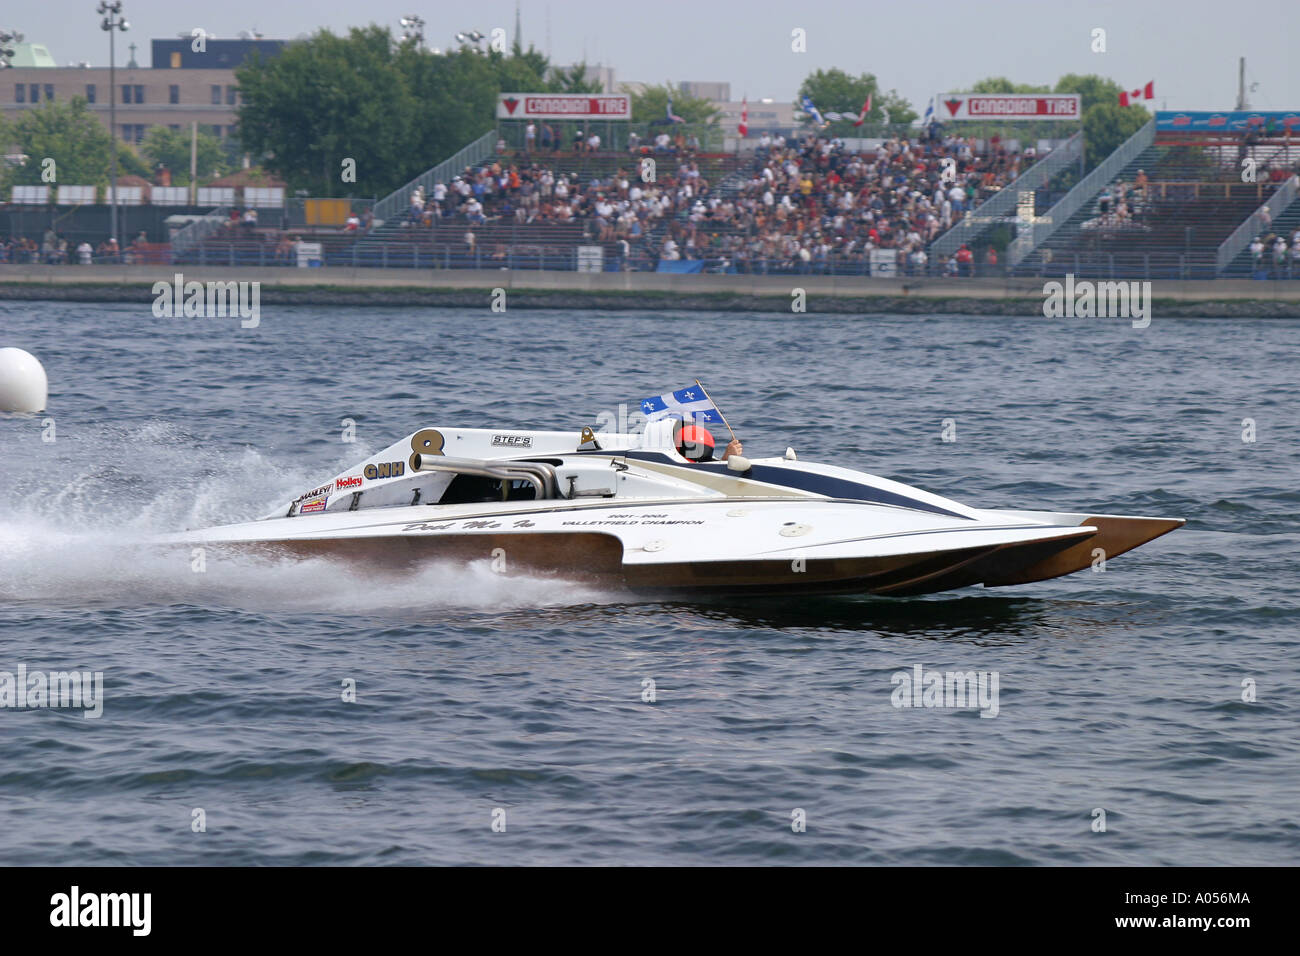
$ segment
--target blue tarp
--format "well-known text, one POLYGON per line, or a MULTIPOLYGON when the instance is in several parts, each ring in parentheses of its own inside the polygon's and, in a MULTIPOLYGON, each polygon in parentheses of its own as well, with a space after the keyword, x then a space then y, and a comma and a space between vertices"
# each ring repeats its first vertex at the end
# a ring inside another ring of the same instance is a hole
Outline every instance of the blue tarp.
POLYGON ((704 264, 703 260, 660 260, 657 265, 656 271, 662 273, 696 274, 703 271, 704 264))

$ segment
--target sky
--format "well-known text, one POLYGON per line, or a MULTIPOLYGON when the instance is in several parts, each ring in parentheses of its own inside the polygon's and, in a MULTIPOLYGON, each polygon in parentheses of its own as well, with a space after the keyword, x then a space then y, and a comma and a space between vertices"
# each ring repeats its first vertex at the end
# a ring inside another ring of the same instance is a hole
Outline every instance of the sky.
MULTIPOLYGON (((1300 1, 1260 0, 1237 4, 1194 0, 1130 0, 1126 2, 1067 2, 1063 0, 892 0, 886 2, 791 0, 520 0, 522 36, 561 64, 584 60, 615 67, 616 80, 649 82, 728 81, 735 99, 792 101, 803 78, 814 70, 837 67, 853 74, 874 73, 884 89, 898 89, 920 113, 932 95, 966 88, 982 77, 1003 75, 1019 83, 1052 84, 1063 73, 1100 73, 1133 90, 1155 80, 1154 109, 1230 109, 1236 100, 1238 57, 1246 56, 1249 105, 1257 110, 1300 108, 1300 60, 1294 46, 1300 34, 1300 1), (794 30, 806 31, 806 52, 791 51, 794 30), (1092 52, 1094 29, 1105 30, 1106 52, 1092 52)), ((446 48, 457 31, 504 29, 513 37, 515 0, 478 0, 474 5, 420 0, 317 0, 307 3, 284 0, 123 0, 130 30, 119 48, 120 63, 126 60, 125 43, 136 42, 139 65, 149 65, 149 39, 173 37, 199 27, 218 37, 235 37, 240 30, 255 30, 270 38, 293 38, 325 27, 337 32, 375 21, 400 33, 399 18, 411 12, 424 18, 427 45, 446 48)), ((60 66, 81 61, 107 66, 107 36, 100 28, 95 0, 45 0, 0 8, 0 26, 22 32, 27 40, 44 43, 60 66)))

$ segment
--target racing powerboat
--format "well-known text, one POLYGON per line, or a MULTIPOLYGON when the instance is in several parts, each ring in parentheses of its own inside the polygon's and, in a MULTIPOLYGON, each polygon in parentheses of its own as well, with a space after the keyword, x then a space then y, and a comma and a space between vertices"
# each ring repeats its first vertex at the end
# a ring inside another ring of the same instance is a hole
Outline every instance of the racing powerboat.
POLYGON ((971 585, 1008 586, 1054 578, 1094 566, 1183 525, 1182 519, 976 508, 890 480, 842 467, 799 460, 792 448, 781 457, 692 462, 678 454, 671 437, 671 423, 652 422, 637 434, 435 427, 420 429, 258 520, 174 536, 173 543, 258 549, 281 554, 335 558, 361 570, 410 569, 428 561, 484 561, 503 574, 523 572, 651 593, 754 594, 865 593, 900 596, 939 592, 971 585))

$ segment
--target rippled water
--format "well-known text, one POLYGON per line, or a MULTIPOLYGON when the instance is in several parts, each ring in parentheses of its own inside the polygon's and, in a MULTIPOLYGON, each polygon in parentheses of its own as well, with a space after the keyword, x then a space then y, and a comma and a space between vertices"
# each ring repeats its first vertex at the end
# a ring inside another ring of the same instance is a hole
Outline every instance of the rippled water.
POLYGON ((802 316, 266 307, 255 331, 230 320, 155 320, 146 307, 0 302, 0 341, 40 355, 53 383, 46 415, 0 417, 0 669, 102 670, 106 697, 99 720, 66 710, 0 709, 0 863, 1148 863, 1293 863, 1300 854, 1300 734, 1296 724, 1300 446, 1297 322, 1159 319, 1140 331, 1121 321, 1015 318, 802 316), (431 566, 408 580, 371 580, 362 566, 211 559, 204 574, 143 544, 153 533, 254 517, 422 425, 580 427, 604 409, 701 376, 754 456, 784 450, 896 478, 976 505, 1184 516, 1189 525, 1093 572, 1007 590, 970 589, 932 597, 653 603, 469 567, 431 566), (1000 711, 894 708, 892 675, 915 667, 999 673, 1000 711), (356 444, 340 442, 341 419, 356 421, 356 444), (341 681, 356 680, 358 702, 341 702, 341 681), (791 832, 794 809, 806 811, 807 832, 791 832), (943 419, 954 419, 957 442, 941 441, 943 419), (195 807, 206 811, 206 832, 191 832, 195 807), (645 679, 655 680, 657 702, 642 702, 645 679), (1093 832, 1095 808, 1106 811, 1106 833, 1093 832))

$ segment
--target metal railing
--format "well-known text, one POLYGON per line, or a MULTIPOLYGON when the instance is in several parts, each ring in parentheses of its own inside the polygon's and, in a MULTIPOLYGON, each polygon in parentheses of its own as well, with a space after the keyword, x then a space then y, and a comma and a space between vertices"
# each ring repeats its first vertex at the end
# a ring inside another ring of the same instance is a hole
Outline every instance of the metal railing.
POLYGON ((230 219, 230 207, 219 207, 203 217, 188 224, 171 237, 171 247, 173 254, 179 252, 184 253, 212 234, 220 230, 230 219))
POLYGON ((1236 229, 1218 248, 1216 260, 1216 271, 1221 274, 1251 242, 1253 237, 1260 234, 1292 204, 1300 193, 1300 176, 1293 175, 1275 191, 1273 195, 1243 222, 1236 229))
POLYGON ((454 176, 463 172, 464 168, 480 162, 495 152, 498 134, 493 128, 446 160, 422 174, 374 204, 373 213, 377 220, 390 221, 408 208, 411 195, 419 187, 423 186, 426 197, 430 192, 437 182, 448 182, 454 176))
MULTIPOLYGON (((433 270, 543 271, 562 272, 586 271, 576 248, 532 243, 493 248, 380 240, 372 244, 342 241, 325 243, 320 257, 323 268, 367 268, 433 270)), ((895 263, 882 267, 861 256, 837 256, 805 262, 795 257, 741 257, 706 255, 698 259, 698 269, 674 274, 733 274, 757 276, 815 276, 907 279, 924 278, 953 283, 954 292, 968 279, 1003 279, 1009 274, 1005 264, 940 262, 934 258, 925 264, 895 263)), ((0 247, 0 265, 100 265, 163 264, 225 268, 242 267, 301 269, 296 249, 268 241, 246 240, 218 240, 197 245, 184 254, 154 246, 144 252, 131 248, 115 255, 95 254, 85 263, 75 251, 57 257, 18 249, 9 255, 0 247)), ((1214 253, 1106 252, 1074 250, 1039 263, 1032 275, 1048 280, 1072 274, 1077 278, 1171 280, 1212 279, 1224 277, 1216 273, 1214 253)), ((601 272, 657 272, 659 256, 637 248, 625 256, 606 249, 601 272)), ((1300 258, 1289 258, 1285 263, 1268 263, 1265 278, 1300 282, 1300 258)))
POLYGON ((1155 135, 1155 122, 1154 117, 1078 183, 1042 217, 1037 218, 1032 224, 1022 225, 1020 234, 1007 248, 1007 265, 1014 269, 1109 183, 1130 163, 1154 143, 1155 135))
POLYGON ((962 244, 969 244, 991 227, 1002 221, 1016 209, 1023 193, 1031 193, 1045 185, 1059 173, 1079 162, 1083 154, 1083 135, 1081 130, 1050 153, 965 216, 962 220, 934 241, 929 248, 931 258, 955 253, 962 244))

